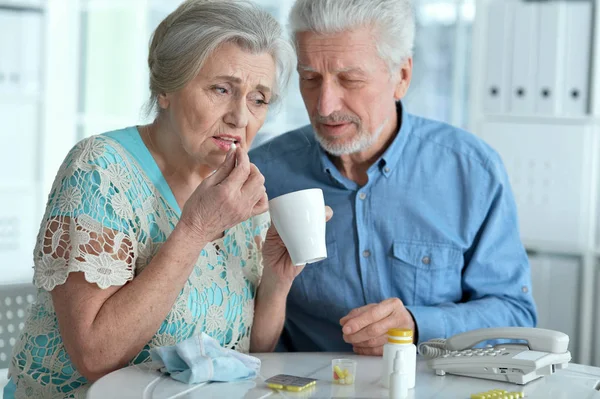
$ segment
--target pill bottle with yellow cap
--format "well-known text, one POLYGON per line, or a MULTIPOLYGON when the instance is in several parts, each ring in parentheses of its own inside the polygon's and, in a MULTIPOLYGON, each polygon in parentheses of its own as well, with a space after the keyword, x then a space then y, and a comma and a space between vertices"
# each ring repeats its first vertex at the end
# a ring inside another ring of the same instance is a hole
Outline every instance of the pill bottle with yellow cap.
POLYGON ((397 351, 403 351, 404 353, 402 364, 400 366, 401 371, 406 373, 408 388, 411 389, 415 386, 416 360, 416 347, 413 343, 413 331, 410 329, 390 329, 387 333, 388 342, 384 345, 383 356, 383 374, 381 380, 384 387, 389 388, 389 381, 390 375, 394 370, 394 359, 397 351))

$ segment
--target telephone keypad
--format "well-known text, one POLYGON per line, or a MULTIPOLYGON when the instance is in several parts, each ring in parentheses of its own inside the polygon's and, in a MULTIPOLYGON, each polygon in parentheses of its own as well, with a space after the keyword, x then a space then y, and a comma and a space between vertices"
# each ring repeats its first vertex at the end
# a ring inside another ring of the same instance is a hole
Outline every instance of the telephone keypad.
POLYGON ((481 349, 470 349, 459 351, 451 351, 443 356, 444 358, 451 357, 462 357, 460 356, 472 357, 473 355, 480 356, 486 356, 495 357, 499 355, 507 355, 509 354, 504 347, 498 348, 490 348, 486 347, 481 349))

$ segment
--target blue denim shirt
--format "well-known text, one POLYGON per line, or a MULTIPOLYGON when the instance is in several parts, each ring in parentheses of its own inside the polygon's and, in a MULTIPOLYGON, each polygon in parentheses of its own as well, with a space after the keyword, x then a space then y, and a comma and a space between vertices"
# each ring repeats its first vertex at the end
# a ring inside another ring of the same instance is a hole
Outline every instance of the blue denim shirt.
POLYGON ((536 311, 531 289, 530 265, 519 235, 516 207, 505 169, 497 153, 477 137, 455 127, 409 114, 398 103, 400 130, 381 158, 368 169, 368 183, 362 187, 342 175, 316 141, 311 127, 307 126, 280 136, 251 151, 250 157, 264 175, 269 199, 298 190, 317 187, 323 189, 326 204, 332 207, 334 214, 326 229, 328 259, 307 266, 294 282, 288 297, 286 321, 281 343, 289 351, 352 351, 351 346, 343 341, 339 320, 352 309, 392 297, 400 298, 415 319, 419 343, 434 338, 444 338, 475 328, 506 326, 536 326, 536 311))

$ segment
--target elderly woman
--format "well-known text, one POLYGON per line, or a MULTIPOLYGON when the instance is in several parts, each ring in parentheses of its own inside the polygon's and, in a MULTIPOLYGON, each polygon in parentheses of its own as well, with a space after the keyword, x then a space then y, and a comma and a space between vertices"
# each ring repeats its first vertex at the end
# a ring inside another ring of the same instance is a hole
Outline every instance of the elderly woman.
POLYGON ((188 0, 158 25, 149 48, 151 102, 158 114, 151 125, 121 129, 86 139, 74 147, 61 166, 51 191, 35 249, 35 284, 40 290, 14 352, 5 398, 48 398, 83 397, 90 382, 127 365, 148 361, 150 348, 175 344, 203 331, 225 346, 244 352, 273 351, 283 325, 286 297, 292 282, 301 269, 294 267, 275 229, 269 228, 268 205, 262 176, 245 154, 289 75, 293 49, 281 36, 280 26, 270 15, 247 2, 188 0))

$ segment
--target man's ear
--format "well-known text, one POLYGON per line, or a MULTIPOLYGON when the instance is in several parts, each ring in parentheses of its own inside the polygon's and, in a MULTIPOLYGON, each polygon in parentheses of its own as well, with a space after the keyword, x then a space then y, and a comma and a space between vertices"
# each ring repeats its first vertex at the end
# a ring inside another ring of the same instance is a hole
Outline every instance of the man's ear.
POLYGON ((394 90, 394 97, 397 101, 402 99, 406 94, 410 85, 412 77, 412 73, 413 61, 411 56, 400 66, 396 76, 396 82, 394 90))

